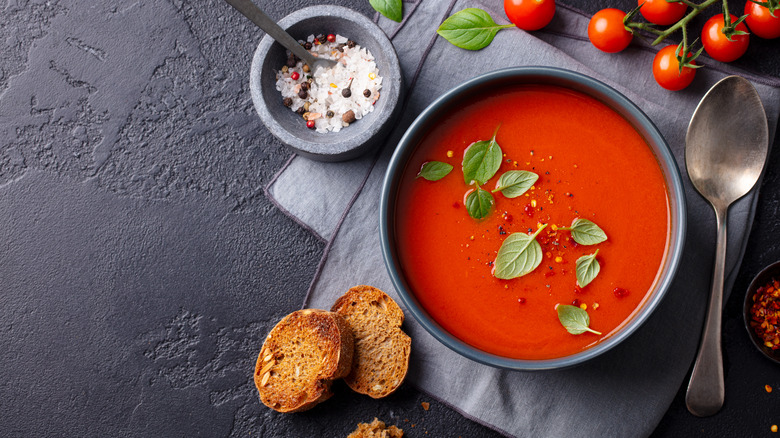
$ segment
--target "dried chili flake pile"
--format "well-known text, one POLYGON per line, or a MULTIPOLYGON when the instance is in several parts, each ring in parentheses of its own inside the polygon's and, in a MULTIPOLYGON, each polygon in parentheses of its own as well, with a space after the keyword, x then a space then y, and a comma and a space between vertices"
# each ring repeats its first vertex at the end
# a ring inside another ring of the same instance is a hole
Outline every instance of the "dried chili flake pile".
POLYGON ((780 348, 780 326, 777 325, 780 320, 780 281, 773 280, 763 286, 759 287, 753 297, 753 304, 750 310, 751 318, 750 325, 763 342, 766 347, 776 350, 780 348))

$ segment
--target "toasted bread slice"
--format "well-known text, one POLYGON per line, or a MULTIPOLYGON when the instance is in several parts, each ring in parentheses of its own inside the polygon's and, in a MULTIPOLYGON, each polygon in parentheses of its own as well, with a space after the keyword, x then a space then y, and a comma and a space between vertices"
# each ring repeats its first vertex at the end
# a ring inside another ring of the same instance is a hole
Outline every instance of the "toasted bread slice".
POLYGON ((280 412, 298 412, 306 410, 327 399, 332 395, 330 388, 332 380, 344 377, 350 372, 353 356, 354 337, 348 325, 343 317, 335 313, 322 310, 308 309, 293 312, 282 319, 268 334, 257 360, 254 376, 254 381, 259 393, 261 401, 270 408, 280 412))
POLYGON ((403 438, 403 430, 393 425, 386 427, 385 423, 375 418, 370 424, 366 423, 359 423, 357 429, 350 434, 347 438, 403 438))
POLYGON ((373 398, 382 398, 394 392, 401 384, 407 374, 411 347, 411 338, 400 329, 404 319, 403 311, 386 293, 374 287, 362 285, 351 288, 348 292, 337 300, 331 310, 343 316, 346 320, 355 337, 355 349, 351 373, 343 379, 354 391, 368 395, 373 398))

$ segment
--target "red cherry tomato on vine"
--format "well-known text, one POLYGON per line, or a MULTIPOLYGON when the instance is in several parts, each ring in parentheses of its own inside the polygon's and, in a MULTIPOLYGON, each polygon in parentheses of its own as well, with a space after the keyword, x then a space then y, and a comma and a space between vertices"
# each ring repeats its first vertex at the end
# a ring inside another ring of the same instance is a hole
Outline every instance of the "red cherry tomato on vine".
POLYGON ((626 13, 618 9, 610 8, 598 11, 591 19, 588 26, 588 37, 593 45, 604 52, 613 53, 621 51, 629 45, 633 37, 632 33, 625 29, 623 22, 626 13))
POLYGON ((528 31, 537 30, 547 25, 552 19, 555 13, 555 0, 504 0, 504 8, 508 19, 519 28, 528 31))
POLYGON ((675 23, 681 19, 685 14, 687 7, 684 3, 671 3, 664 0, 638 0, 638 5, 641 5, 640 13, 649 21, 658 25, 670 25, 675 23))
POLYGON ((774 15, 770 13, 768 8, 749 1, 745 5, 744 15, 749 15, 745 21, 752 34, 765 39, 772 39, 780 37, 780 10, 775 10, 774 15))
MULTIPOLYGON (((716 60, 723 62, 730 62, 735 60, 742 56, 747 50, 749 42, 749 35, 732 35, 731 41, 721 32, 724 25, 724 17, 721 13, 710 18, 705 24, 702 31, 702 43, 709 56, 716 60)), ((748 30, 744 23, 740 23, 735 29, 746 32, 748 30)), ((732 16, 732 21, 737 17, 732 16)))
MULTIPOLYGON (((675 91, 680 90, 688 86, 694 80, 696 69, 688 67, 684 67, 681 73, 679 69, 679 62, 676 56, 677 45, 671 45, 663 48, 657 53, 653 61, 653 75, 657 83, 662 87, 668 90, 675 91)), ((691 64, 696 64, 694 60, 691 64)))

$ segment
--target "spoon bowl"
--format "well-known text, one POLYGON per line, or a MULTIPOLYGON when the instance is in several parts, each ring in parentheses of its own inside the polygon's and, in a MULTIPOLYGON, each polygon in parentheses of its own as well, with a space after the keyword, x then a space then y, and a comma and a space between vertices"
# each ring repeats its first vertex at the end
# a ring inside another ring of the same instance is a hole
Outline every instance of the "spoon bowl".
POLYGON ((721 344, 721 323, 727 237, 727 225, 728 209, 731 204, 749 192, 757 182, 765 165, 769 142, 767 118, 757 91, 746 79, 736 76, 729 76, 716 83, 701 100, 692 117, 686 136, 685 160, 690 179, 694 187, 714 207, 717 223, 717 238, 712 285, 704 328, 697 356, 686 393, 686 404, 689 411, 698 416, 710 416, 719 411, 723 404, 725 393, 721 344))

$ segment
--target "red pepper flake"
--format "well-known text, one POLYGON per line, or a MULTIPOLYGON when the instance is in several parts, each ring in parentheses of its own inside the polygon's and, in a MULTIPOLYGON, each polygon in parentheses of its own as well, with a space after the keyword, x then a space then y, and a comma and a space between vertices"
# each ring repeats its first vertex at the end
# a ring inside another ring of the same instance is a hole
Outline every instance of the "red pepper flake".
POLYGON ((550 270, 549 270, 545 272, 544 277, 547 278, 555 275, 555 272, 550 270))
MULTIPOLYGON (((773 278, 770 282, 758 288, 752 298, 753 304, 750 309, 751 317, 750 326, 763 342, 764 346, 773 350, 780 348, 780 326, 777 324, 780 319, 780 283, 773 278)), ((771 387, 767 386, 767 392, 771 392, 771 387)))
POLYGON ((574 289, 575 294, 582 294, 584 292, 582 288, 578 285, 576 285, 574 289))
POLYGON ((534 210, 531 204, 527 204, 524 208, 524 212, 530 217, 533 217, 534 213, 534 210))
MULTIPOLYGON (((421 404, 422 408, 426 411, 428 411, 430 407, 430 404, 427 402, 422 402, 421 404)), ((329 34, 329 38, 330 40, 330 36, 329 34)), ((335 41, 335 36, 334 39, 335 41)))
POLYGON ((519 304, 524 304, 526 303, 526 299, 522 297, 517 299, 519 304))
POLYGON ((512 215, 510 214, 506 211, 504 211, 504 212, 502 215, 503 218, 506 222, 511 223, 513 219, 512 215))
POLYGON ((580 303, 580 300, 576 298, 572 301, 572 305, 575 306, 579 307, 580 303))
POLYGON ((456 208, 456 209, 460 207, 460 204, 458 202, 454 202, 452 206, 454 207, 452 208, 456 208))
POLYGON ((613 290, 613 294, 618 298, 622 298, 628 295, 629 291, 626 289, 618 287, 617 287, 613 290))

